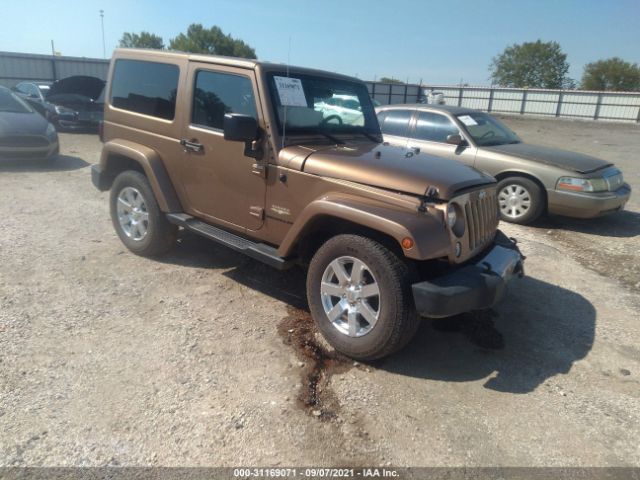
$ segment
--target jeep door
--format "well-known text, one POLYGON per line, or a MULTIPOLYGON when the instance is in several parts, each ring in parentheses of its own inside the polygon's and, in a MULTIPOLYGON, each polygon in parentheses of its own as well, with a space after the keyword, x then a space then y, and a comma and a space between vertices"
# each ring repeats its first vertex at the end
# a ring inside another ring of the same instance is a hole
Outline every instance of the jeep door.
POLYGON ((257 230, 262 226, 266 187, 263 168, 255 159, 244 155, 245 143, 224 140, 223 125, 225 113, 238 113, 252 116, 257 119, 259 125, 264 125, 258 99, 258 93, 253 70, 230 67, 219 67, 205 63, 190 63, 188 74, 187 116, 182 139, 184 146, 184 165, 182 177, 183 186, 189 201, 187 212, 210 222, 224 224, 238 230, 257 230))
POLYGON ((422 152, 463 162, 473 166, 475 162, 477 148, 469 144, 461 145, 454 145, 447 143, 447 136, 455 134, 464 135, 460 128, 447 116, 443 114, 433 112, 417 110, 415 120, 412 124, 407 145, 408 148, 420 149, 422 152))

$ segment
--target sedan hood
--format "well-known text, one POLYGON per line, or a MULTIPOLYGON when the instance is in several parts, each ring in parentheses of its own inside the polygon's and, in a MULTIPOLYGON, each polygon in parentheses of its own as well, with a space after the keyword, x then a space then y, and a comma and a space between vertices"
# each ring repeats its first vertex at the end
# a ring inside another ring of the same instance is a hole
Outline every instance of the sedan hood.
POLYGON ((493 177, 486 175, 471 167, 459 162, 382 144, 368 143, 336 146, 320 146, 288 147, 281 151, 278 162, 311 174, 345 180, 405 193, 424 195, 429 187, 437 188, 439 198, 447 200, 453 197, 456 192, 467 188, 495 183, 493 177))
POLYGON ((52 84, 47 95, 47 99, 59 95, 67 95, 71 94, 83 96, 95 101, 99 97, 103 90, 105 85, 105 82, 99 78, 87 76, 72 76, 57 81, 52 84))
POLYGON ((480 147, 483 149, 508 155, 535 162, 547 164, 584 174, 596 171, 611 165, 611 163, 601 159, 587 155, 554 148, 527 144, 525 143, 518 143, 487 147, 480 147))
POLYGON ((47 129, 48 121, 37 112, 26 113, 0 112, 0 137, 6 137, 24 135, 44 135, 47 129))

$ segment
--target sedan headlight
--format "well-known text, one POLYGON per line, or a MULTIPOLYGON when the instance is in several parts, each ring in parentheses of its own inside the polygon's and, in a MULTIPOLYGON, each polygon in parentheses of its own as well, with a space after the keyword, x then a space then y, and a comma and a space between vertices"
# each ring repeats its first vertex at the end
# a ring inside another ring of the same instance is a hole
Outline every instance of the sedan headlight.
POLYGON ((45 133, 46 136, 54 136, 56 133, 55 127, 50 123, 47 126, 45 133))
POLYGON ((56 114, 61 115, 76 115, 75 111, 66 107, 65 107, 57 105, 54 107, 55 109, 56 114))
POLYGON ((449 203, 447 206, 447 222, 449 227, 457 237, 461 237, 464 235, 465 227, 465 222, 463 213, 461 207, 456 203, 449 203))
POLYGON ((562 177, 558 179, 556 188, 559 190, 563 190, 579 192, 597 192, 606 191, 608 187, 606 180, 602 178, 597 178, 589 179, 569 177, 562 177))

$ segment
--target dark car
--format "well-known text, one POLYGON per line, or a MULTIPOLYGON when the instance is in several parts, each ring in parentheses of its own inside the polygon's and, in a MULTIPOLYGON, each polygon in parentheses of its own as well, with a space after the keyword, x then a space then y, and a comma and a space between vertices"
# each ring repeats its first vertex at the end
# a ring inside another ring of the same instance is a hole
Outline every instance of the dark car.
POLYGON ((15 93, 25 100, 50 121, 60 130, 96 130, 103 116, 103 93, 105 82, 95 77, 85 76, 72 76, 57 81, 51 84, 47 84, 40 82, 22 82, 14 87, 15 93))
POLYGON ((52 84, 46 97, 47 102, 55 106, 55 115, 50 119, 57 127, 67 130, 97 130, 99 124, 102 120, 104 107, 103 94, 105 82, 95 77, 83 76, 72 76, 57 81, 52 84))
POLYGON ((54 106, 47 101, 46 98, 52 82, 21 82, 12 88, 15 93, 33 107, 37 111, 48 119, 55 113, 54 106))
POLYGON ((10 90, 4 87, 0 87, 0 159, 21 159, 52 160, 57 157, 59 150, 58 136, 54 126, 28 104, 10 90))

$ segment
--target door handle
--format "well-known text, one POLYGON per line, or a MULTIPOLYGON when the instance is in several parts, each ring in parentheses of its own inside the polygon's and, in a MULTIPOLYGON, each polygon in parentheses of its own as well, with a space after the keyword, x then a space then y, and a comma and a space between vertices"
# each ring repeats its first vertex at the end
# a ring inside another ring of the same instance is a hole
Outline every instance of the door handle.
POLYGON ((181 139, 179 144, 185 148, 185 150, 190 150, 194 152, 201 152, 204 148, 202 144, 198 143, 194 138, 193 140, 181 139))

